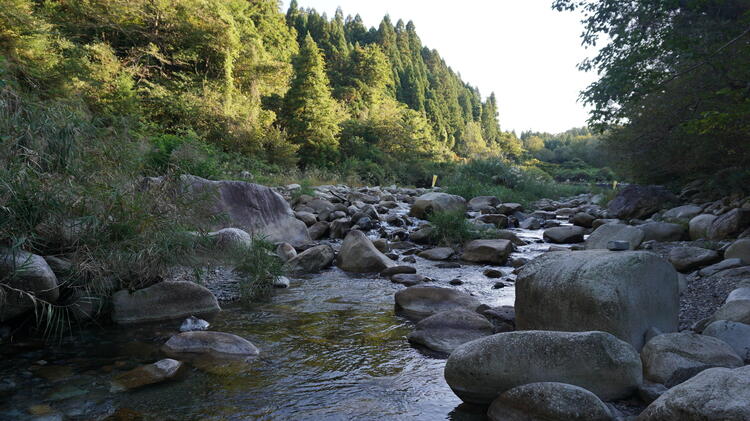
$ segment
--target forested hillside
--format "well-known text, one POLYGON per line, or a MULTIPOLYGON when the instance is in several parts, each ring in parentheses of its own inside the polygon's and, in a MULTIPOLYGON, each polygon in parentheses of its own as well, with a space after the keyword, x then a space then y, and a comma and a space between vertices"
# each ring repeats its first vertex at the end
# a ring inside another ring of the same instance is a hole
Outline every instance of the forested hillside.
POLYGON ((377 28, 366 28, 358 16, 345 17, 340 10, 330 19, 311 10, 301 10, 294 1, 285 16, 276 0, 144 1, 55 1, 5 0, 0 15, 0 79, 5 95, 18 96, 23 103, 39 103, 45 110, 55 104, 102 128, 121 128, 117 131, 156 149, 143 171, 158 173, 179 162, 208 176, 218 167, 239 159, 247 165, 335 169, 377 183, 403 174, 408 184, 424 179, 428 171, 421 167, 462 158, 516 156, 521 154, 520 140, 500 129, 495 94, 485 98, 448 66, 436 51, 423 46, 412 23, 393 22, 386 16, 377 28))

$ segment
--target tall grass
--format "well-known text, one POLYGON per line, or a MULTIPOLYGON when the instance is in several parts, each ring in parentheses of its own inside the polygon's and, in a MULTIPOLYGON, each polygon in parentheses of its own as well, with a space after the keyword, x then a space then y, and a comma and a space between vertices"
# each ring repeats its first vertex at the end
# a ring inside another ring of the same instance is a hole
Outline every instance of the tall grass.
POLYGON ((555 199, 566 196, 570 196, 590 191, 589 186, 557 183, 549 175, 534 167, 523 168, 501 160, 476 160, 459 167, 442 183, 446 192, 464 197, 468 200, 474 197, 487 195, 498 197, 501 201, 520 203, 527 206, 533 202, 543 198, 555 199))
POLYGON ((263 238, 255 237, 249 247, 234 251, 234 270, 241 275, 240 286, 240 297, 243 302, 247 303, 268 297, 276 280, 284 274, 286 264, 276 255, 274 245, 263 238))

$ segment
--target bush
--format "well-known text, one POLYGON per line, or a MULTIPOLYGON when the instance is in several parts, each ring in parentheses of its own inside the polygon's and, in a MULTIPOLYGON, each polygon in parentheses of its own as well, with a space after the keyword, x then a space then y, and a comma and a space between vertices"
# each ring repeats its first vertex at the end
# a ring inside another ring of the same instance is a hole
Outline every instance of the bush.
POLYGON ((464 213, 459 211, 457 212, 435 212, 430 215, 428 219, 433 229, 430 236, 433 243, 437 244, 450 246, 456 244, 461 244, 476 237, 472 225, 466 218, 464 213))
POLYGON ((505 161, 497 160, 481 160, 470 162, 457 168, 442 184, 446 192, 461 196, 468 200, 474 197, 485 195, 495 196, 506 202, 515 202, 528 205, 537 200, 544 198, 554 199, 565 196, 569 196, 588 191, 588 186, 555 183, 548 174, 536 167, 521 168, 505 161))
POLYGON ((270 293, 273 287, 274 282, 284 273, 285 265, 276 254, 274 245, 263 238, 255 237, 250 248, 236 250, 234 254, 236 260, 235 265, 235 271, 241 274, 240 288, 241 298, 243 302, 247 303, 267 297, 270 293))

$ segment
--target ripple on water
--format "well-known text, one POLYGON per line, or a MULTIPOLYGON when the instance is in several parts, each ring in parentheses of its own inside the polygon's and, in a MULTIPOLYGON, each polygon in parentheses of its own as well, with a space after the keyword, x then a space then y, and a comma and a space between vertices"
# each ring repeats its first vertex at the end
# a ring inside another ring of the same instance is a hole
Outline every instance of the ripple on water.
MULTIPOLYGON (((180 325, 125 329, 87 330, 77 340, 41 349, 23 351, 9 355, 0 348, 4 357, 0 363, 3 375, 11 373, 20 390, 12 402, 0 403, 0 418, 22 419, 28 406, 42 402, 50 392, 68 385, 83 390, 81 395, 50 403, 57 409, 80 414, 82 419, 120 407, 130 408, 153 420, 351 420, 483 420, 483 410, 462 405, 443 380, 444 360, 431 357, 409 346, 406 336, 414 326, 411 322, 395 315, 393 294, 404 287, 374 276, 351 276, 333 267, 325 273, 294 279, 291 288, 277 291, 270 301, 248 307, 229 306, 212 320, 212 330, 234 333, 250 340, 261 349, 261 357, 241 366, 211 362, 194 363, 180 379, 122 394, 108 393, 109 378, 122 371, 161 358, 159 347, 180 325), (60 367, 67 376, 53 384, 27 370, 42 358, 60 367)), ((467 265, 453 269, 436 269, 436 263, 417 257, 417 272, 435 279, 434 284, 447 287, 451 279, 458 278, 465 282, 457 288, 474 294, 480 301, 492 305, 512 305, 515 296, 512 286, 498 290, 491 288, 496 281, 481 274, 487 266, 467 265)), ((542 231, 515 231, 531 244, 520 247, 514 256, 532 258, 547 248, 548 244, 538 244, 542 231)), ((502 272, 512 279, 512 268, 502 267, 502 272)))

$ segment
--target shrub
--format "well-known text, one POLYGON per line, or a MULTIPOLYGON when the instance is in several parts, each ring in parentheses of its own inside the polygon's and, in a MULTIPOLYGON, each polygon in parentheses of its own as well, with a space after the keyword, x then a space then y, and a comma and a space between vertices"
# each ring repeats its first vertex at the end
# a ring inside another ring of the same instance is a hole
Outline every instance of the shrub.
POLYGON ((232 260, 237 260, 234 264, 235 270, 243 276, 240 282, 240 292, 242 301, 246 303, 259 299, 267 297, 270 293, 273 287, 274 282, 284 273, 285 265, 276 254, 274 245, 263 238, 256 237, 249 248, 236 250, 233 254, 232 260))

